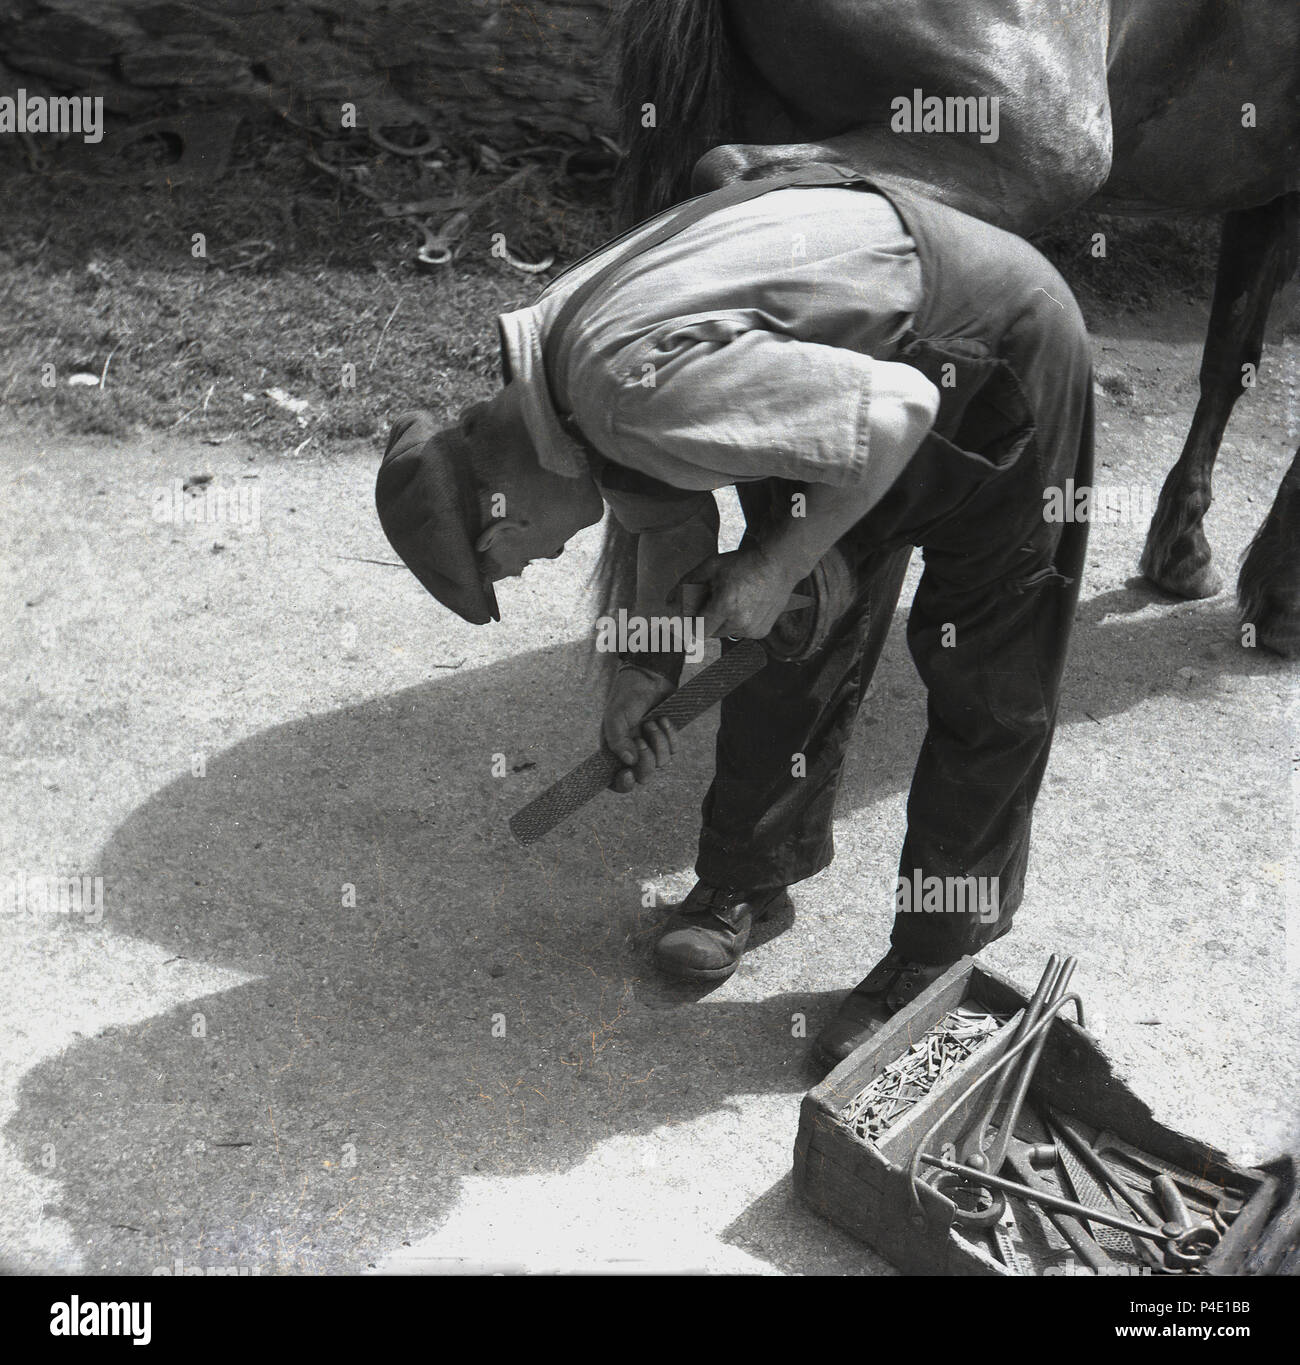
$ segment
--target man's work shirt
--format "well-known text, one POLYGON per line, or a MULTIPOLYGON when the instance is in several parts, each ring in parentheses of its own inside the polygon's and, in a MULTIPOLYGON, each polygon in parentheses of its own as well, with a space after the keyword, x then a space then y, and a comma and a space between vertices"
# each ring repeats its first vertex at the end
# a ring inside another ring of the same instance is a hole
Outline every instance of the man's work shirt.
MULTIPOLYGON (((886 491, 935 420, 939 393, 912 368, 890 360, 921 302, 921 277, 915 244, 888 200, 863 188, 782 188, 710 215, 628 262, 570 325, 554 384, 588 441, 612 463, 598 478, 607 502, 629 531, 658 530, 688 520, 715 488, 755 479, 775 478, 856 488, 870 483, 886 491), (670 501, 637 491, 636 472, 682 491, 670 501), (888 408, 890 421, 871 421, 888 408)), ((545 291, 534 307, 499 318, 506 378, 523 384, 525 419, 542 465, 560 474, 587 473, 588 458, 554 411, 541 360, 546 329, 573 290, 609 259, 603 250, 545 291)), ((612 250, 621 250, 645 229, 639 228, 612 250)))

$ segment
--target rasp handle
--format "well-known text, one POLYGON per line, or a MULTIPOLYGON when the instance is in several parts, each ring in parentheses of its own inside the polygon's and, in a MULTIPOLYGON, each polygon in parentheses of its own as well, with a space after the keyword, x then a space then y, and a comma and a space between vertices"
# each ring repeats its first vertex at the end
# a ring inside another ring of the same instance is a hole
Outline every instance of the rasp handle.
MULTIPOLYGON (((617 771, 626 765, 610 750, 603 746, 512 816, 508 824, 515 838, 525 846, 536 842, 607 787, 617 771)), ((697 674, 647 714, 645 720, 667 717, 679 728, 685 727, 766 665, 769 655, 758 640, 743 640, 697 674)))

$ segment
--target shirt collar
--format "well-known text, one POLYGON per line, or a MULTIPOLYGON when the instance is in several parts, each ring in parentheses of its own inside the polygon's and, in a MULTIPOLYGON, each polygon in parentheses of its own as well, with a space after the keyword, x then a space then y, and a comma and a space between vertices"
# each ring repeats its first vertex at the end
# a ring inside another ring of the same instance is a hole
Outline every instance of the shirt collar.
POLYGON ((521 414, 542 466, 551 472, 567 477, 591 477, 591 471, 585 450, 566 430, 551 401, 544 368, 537 307, 497 316, 506 383, 518 385, 521 414))

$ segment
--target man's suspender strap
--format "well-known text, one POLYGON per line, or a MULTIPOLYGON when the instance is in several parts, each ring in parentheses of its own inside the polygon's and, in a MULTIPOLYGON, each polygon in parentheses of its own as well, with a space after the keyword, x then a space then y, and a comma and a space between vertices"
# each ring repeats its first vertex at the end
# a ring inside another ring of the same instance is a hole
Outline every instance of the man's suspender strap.
POLYGON ((562 340, 568 328, 597 291, 607 284, 616 273, 631 261, 711 214, 781 188, 841 186, 865 182, 865 177, 854 171, 829 164, 816 163, 754 180, 739 181, 688 200, 664 215, 662 222, 645 236, 614 252, 611 258, 571 294, 548 329, 543 345, 543 362, 554 408, 563 420, 569 412, 569 405, 556 390, 555 379, 562 340))

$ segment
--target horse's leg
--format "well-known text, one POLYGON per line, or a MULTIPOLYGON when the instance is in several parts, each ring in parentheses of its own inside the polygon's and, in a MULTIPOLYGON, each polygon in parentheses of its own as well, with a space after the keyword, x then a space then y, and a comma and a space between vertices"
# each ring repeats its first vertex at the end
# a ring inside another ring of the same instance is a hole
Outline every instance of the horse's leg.
POLYGON ((1244 643, 1252 642, 1287 657, 1300 657, 1300 449, 1283 479, 1274 504, 1251 545, 1242 568, 1238 584, 1244 643), (1253 642, 1247 628, 1253 627, 1253 642))
POLYGON ((1223 587, 1222 577, 1211 564, 1211 550, 1201 525, 1212 500, 1211 476, 1225 427, 1243 387, 1244 365, 1258 367, 1269 308, 1281 278, 1286 242, 1285 196, 1259 207, 1231 212, 1225 216, 1209 328, 1200 369, 1200 397, 1185 447, 1163 485, 1140 563, 1140 571, 1157 586, 1180 597, 1197 598, 1212 596, 1223 587))

